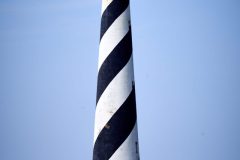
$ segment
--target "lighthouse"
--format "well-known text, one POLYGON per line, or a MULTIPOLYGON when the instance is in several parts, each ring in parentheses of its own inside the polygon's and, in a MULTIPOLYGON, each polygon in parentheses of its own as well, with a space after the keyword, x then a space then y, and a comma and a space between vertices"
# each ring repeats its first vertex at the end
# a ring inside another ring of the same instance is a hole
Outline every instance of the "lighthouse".
POLYGON ((134 75, 133 65, 132 42, 130 11, 130 7, 129 0, 102 0, 101 24, 100 37, 99 51, 98 68, 97 89, 96 103, 94 137, 93 160, 139 160, 139 150, 137 122, 134 75))

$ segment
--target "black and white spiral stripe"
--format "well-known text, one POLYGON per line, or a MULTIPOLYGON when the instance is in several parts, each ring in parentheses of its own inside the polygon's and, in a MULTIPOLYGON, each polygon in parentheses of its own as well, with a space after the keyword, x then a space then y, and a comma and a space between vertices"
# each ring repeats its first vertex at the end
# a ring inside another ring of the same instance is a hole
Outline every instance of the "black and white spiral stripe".
POLYGON ((134 83, 133 63, 132 52, 131 25, 130 27, 130 15, 129 0, 102 0, 102 11, 101 28, 99 54, 98 74, 97 95, 97 104, 95 118, 94 146, 93 155, 93 160, 139 160, 138 145, 138 137, 137 133, 135 92, 134 83))

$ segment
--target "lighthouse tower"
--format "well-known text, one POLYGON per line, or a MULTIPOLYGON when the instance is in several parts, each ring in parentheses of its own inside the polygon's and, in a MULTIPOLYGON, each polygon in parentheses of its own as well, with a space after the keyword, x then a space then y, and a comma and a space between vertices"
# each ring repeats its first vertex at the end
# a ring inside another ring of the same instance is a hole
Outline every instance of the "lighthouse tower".
POLYGON ((133 65, 132 46, 130 11, 129 0, 102 0, 101 26, 99 51, 98 72, 95 121, 94 138, 93 160, 139 160, 138 138, 137 125, 136 103, 135 98, 135 89, 133 65))

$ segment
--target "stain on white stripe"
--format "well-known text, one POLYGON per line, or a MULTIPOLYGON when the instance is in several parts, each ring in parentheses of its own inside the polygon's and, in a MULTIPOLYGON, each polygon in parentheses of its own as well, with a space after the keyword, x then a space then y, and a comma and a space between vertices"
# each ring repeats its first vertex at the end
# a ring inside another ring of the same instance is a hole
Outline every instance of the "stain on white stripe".
POLYGON ((108 6, 113 0, 102 0, 102 5, 101 14, 103 14, 103 13, 108 6))
POLYGON ((139 160, 139 156, 138 141, 137 124, 138 123, 136 123, 132 131, 128 137, 123 143, 115 152, 111 157, 109 160, 139 160))
POLYGON ((99 55, 98 66, 98 70, 99 70, 102 64, 107 57, 111 52, 123 38, 127 33, 129 30, 129 18, 130 16, 129 5, 124 12, 117 18, 105 33, 102 38, 99 47, 99 55))
POLYGON ((133 62, 132 55, 128 62, 124 67, 116 76, 110 83, 101 96, 97 104, 95 115, 95 125, 94 140, 94 144, 98 135, 103 128, 111 118, 113 115, 125 101, 131 92, 132 90, 132 81, 134 80, 133 69, 133 62))

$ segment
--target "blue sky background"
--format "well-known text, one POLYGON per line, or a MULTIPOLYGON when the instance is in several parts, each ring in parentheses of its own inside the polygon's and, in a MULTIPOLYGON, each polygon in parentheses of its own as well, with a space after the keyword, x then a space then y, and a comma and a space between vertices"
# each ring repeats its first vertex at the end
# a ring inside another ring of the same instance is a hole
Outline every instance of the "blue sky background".
MULTIPOLYGON (((240 1, 236 0, 147 0, 132 1, 131 5, 136 89, 138 113, 140 152, 141 160, 240 160, 240 155, 240 27, 240 1)), ((92 158, 94 117, 96 90, 98 49, 100 29, 100 20, 101 0, 0 0, 0 160, 88 160, 92 158)))

